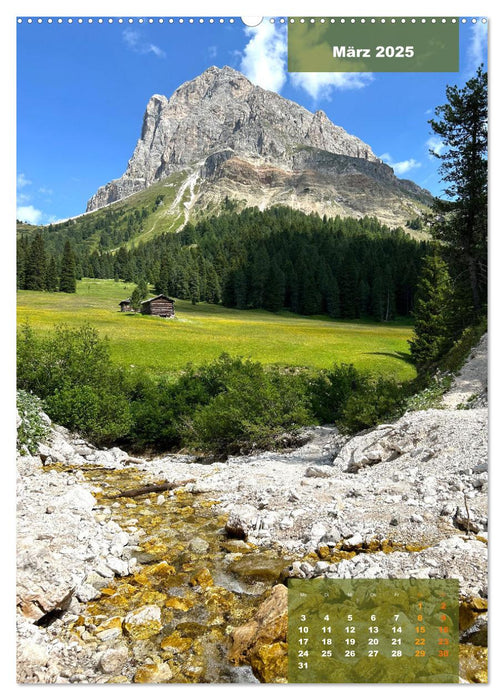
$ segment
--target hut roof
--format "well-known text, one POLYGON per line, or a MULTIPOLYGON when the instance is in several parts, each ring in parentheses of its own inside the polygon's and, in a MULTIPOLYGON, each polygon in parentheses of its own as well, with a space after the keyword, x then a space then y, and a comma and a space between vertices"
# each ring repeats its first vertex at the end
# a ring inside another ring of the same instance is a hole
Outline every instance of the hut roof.
POLYGON ((156 296, 148 299, 141 302, 142 305, 146 304, 158 299, 163 299, 170 302, 174 303, 174 299, 171 298, 163 294, 160 294, 156 296))
POLYGON ((119 302, 119 305, 126 304, 132 303, 131 302, 131 301, 128 297, 128 299, 123 300, 119 302))

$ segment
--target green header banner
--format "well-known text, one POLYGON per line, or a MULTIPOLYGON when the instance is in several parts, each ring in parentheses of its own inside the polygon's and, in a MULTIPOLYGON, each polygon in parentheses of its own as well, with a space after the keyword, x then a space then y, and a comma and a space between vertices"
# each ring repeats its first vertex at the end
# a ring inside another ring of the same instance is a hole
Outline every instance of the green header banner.
POLYGON ((288 19, 288 71, 293 72, 459 72, 459 19, 454 17, 360 18, 323 18, 297 17, 288 19))

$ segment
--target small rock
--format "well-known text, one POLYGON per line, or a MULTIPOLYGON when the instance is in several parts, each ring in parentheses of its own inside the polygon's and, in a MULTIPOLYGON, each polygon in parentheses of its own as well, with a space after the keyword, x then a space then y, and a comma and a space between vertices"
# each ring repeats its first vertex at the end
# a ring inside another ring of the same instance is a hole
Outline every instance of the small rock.
POLYGON ((115 573, 120 576, 127 576, 129 572, 128 567, 128 562, 122 560, 115 556, 108 556, 106 560, 107 566, 115 573))
POLYGON ((161 609, 156 605, 147 605, 127 614, 123 623, 123 627, 128 634, 135 640, 143 640, 155 635, 162 629, 161 618, 161 609))
POLYGON ((311 466, 306 469, 304 477, 326 478, 331 476, 331 473, 326 470, 322 469, 318 467, 311 466))
POLYGON ((307 576, 301 567, 301 563, 298 561, 294 561, 288 568, 288 572, 291 577, 302 578, 304 579, 307 576))
POLYGON ((189 549, 196 554, 205 554, 209 549, 209 545, 207 541, 199 537, 194 537, 189 543, 189 549))
POLYGON ((358 547, 363 545, 364 539, 362 535, 363 534, 357 533, 351 537, 345 540, 344 544, 344 548, 353 548, 358 547))
POLYGON ((128 659, 129 653, 127 647, 120 647, 115 649, 108 649, 104 651, 100 658, 99 665, 100 669, 105 673, 110 674, 119 674, 128 659))
POLYGON ((246 538, 253 526, 257 521, 257 511, 253 506, 242 505, 239 510, 235 510, 230 512, 225 528, 226 531, 229 536, 240 539, 246 539, 246 538))
POLYGON ((292 517, 286 516, 280 521, 279 525, 280 529, 284 530, 292 527, 294 523, 294 519, 292 517))
POLYGON ((303 562, 300 564, 300 568, 304 573, 307 578, 309 578, 313 573, 314 568, 307 562, 303 562))
POLYGON ((168 663, 154 663, 150 664, 144 664, 138 668, 133 679, 134 683, 152 684, 155 683, 165 683, 171 680, 173 676, 173 673, 168 663))
POLYGON ((473 473, 478 474, 489 471, 488 470, 488 463, 480 463, 472 468, 473 473))
POLYGON ((310 538, 311 540, 317 543, 326 535, 327 531, 325 526, 321 523, 316 523, 311 527, 310 538))
POLYGON ((330 564, 328 562, 324 561, 317 561, 314 567, 314 574, 318 576, 324 573, 330 568, 330 564))

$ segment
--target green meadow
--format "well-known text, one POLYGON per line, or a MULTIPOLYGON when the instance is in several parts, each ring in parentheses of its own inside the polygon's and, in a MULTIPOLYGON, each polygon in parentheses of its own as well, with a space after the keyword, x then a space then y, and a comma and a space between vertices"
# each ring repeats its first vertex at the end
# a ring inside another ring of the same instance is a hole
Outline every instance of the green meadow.
POLYGON ((18 325, 28 322, 35 332, 46 333, 59 323, 74 327, 88 323, 109 339, 112 358, 118 365, 142 367, 156 374, 176 371, 189 362, 199 364, 217 357, 223 352, 253 359, 267 365, 285 365, 314 368, 328 368, 334 363, 353 363, 358 369, 401 380, 415 377, 414 367, 410 364, 408 340, 412 334, 412 327, 398 321, 388 324, 363 321, 334 321, 326 317, 303 317, 287 312, 278 314, 255 310, 245 311, 202 303, 196 305, 180 300, 176 300, 176 318, 168 320, 119 311, 118 302, 130 295, 134 285, 111 280, 83 279, 77 283, 77 294, 18 291, 17 316, 18 325))

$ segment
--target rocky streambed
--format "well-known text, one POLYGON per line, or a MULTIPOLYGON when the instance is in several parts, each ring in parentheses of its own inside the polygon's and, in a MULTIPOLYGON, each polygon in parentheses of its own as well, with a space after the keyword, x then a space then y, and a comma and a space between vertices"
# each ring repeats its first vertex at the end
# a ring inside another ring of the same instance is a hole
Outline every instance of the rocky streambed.
MULTIPOLYGON (((37 456, 18 459, 18 679, 22 682, 118 683, 207 682, 286 682, 287 578, 459 578, 460 586, 461 681, 486 682, 487 588, 487 414, 483 389, 475 391, 474 378, 469 372, 468 411, 449 408, 408 413, 396 422, 345 440, 332 427, 307 430, 304 446, 289 451, 232 458, 206 465, 176 454, 153 460, 136 460, 120 450, 100 451, 56 425, 37 456), (166 483, 183 485, 165 490, 131 495, 132 488, 166 483)), ((459 406, 465 400, 460 381, 455 386, 459 406)))

